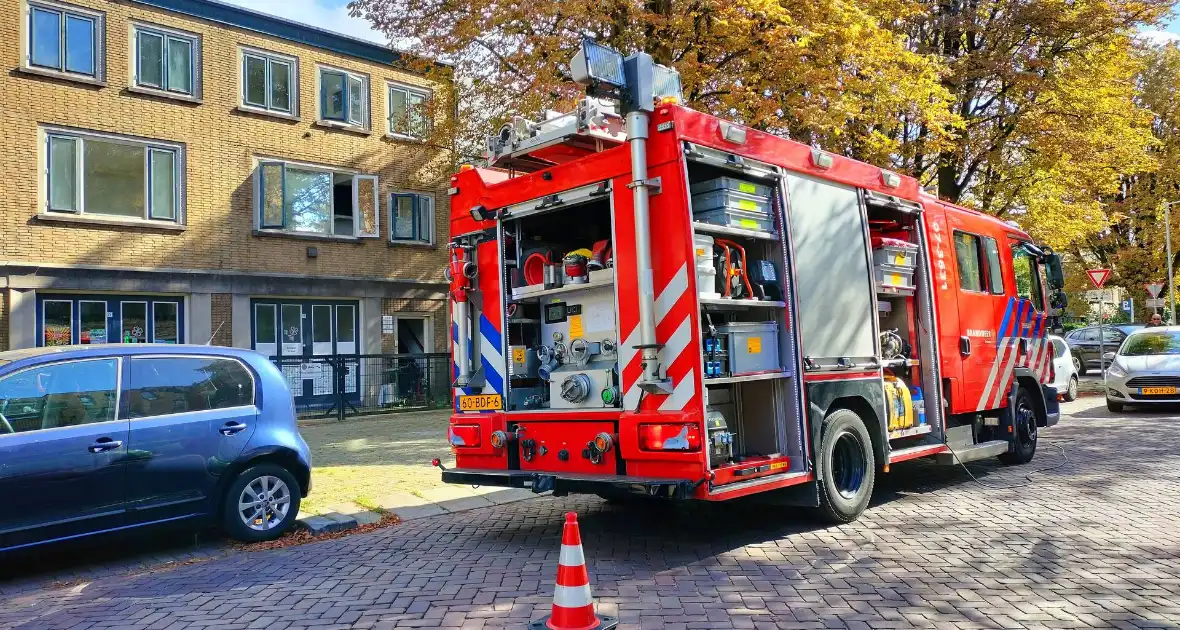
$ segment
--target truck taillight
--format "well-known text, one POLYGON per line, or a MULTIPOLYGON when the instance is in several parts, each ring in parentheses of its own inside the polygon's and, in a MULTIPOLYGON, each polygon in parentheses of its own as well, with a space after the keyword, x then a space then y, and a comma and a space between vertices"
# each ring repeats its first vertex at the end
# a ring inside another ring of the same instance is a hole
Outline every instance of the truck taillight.
POLYGON ((642 424, 638 425, 639 445, 642 450, 653 451, 696 451, 700 449, 702 443, 700 427, 696 424, 642 424))
POLYGON ((448 433, 448 440, 452 446, 461 447, 479 447, 481 444, 481 434, 479 425, 450 425, 448 433))

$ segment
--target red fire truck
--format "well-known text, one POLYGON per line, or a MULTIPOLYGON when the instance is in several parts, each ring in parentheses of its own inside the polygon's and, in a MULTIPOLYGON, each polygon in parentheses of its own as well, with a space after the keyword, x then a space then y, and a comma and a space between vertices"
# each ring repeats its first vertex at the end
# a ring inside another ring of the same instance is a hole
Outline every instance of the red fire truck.
POLYGON ((588 95, 573 112, 538 122, 516 119, 488 142, 488 168, 465 168, 451 178, 451 301, 456 406, 448 431, 457 466, 441 472, 448 483, 532 488, 535 492, 590 493, 621 501, 636 496, 719 501, 760 493, 816 508, 834 522, 852 521, 866 508, 876 476, 898 462, 926 456, 949 465, 995 456, 1012 465, 1033 458, 1039 429, 1058 422, 1057 393, 1050 387, 1052 348, 1045 336, 1064 300, 1059 257, 1010 224, 923 193, 917 180, 680 106, 678 76, 641 53, 627 57, 587 42, 572 64, 574 78, 588 85, 588 95))

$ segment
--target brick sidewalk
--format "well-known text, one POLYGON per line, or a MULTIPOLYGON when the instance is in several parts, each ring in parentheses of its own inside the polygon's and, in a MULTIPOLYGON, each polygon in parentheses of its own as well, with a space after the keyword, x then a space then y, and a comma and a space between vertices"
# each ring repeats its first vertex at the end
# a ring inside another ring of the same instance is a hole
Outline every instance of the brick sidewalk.
POLYGON ((1034 464, 1014 469, 986 463, 972 468, 988 484, 1016 485, 1015 489, 979 488, 960 470, 917 464, 897 467, 882 483, 873 508, 857 523, 825 529, 788 510, 725 504, 656 507, 642 510, 610 508, 595 498, 550 498, 416 521, 372 533, 272 552, 241 554, 149 575, 100 577, 90 583, 5 597, 0 627, 56 628, 119 627, 150 628, 208 626, 223 628, 348 627, 520 628, 548 608, 558 552, 561 514, 570 508, 579 511, 595 595, 603 612, 620 616, 624 628, 761 628, 798 627, 945 628, 1180 627, 1180 432, 1175 418, 1133 415, 1113 419, 1091 402, 1072 405, 1083 410, 1046 433, 1034 464), (1049 442, 1062 443, 1071 457, 1066 467, 1025 478, 1028 473, 1062 461, 1049 442))

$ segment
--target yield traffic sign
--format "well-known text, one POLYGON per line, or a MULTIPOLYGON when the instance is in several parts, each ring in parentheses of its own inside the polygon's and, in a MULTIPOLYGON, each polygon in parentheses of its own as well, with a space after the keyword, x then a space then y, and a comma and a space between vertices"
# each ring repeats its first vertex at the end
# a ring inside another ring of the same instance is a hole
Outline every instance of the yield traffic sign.
POLYGON ((1087 275, 1089 276, 1095 287, 1101 289, 1110 276, 1112 271, 1108 269, 1092 269, 1086 271, 1087 275))
POLYGON ((1154 298, 1158 298, 1159 295, 1164 287, 1164 285, 1157 283, 1148 283, 1144 285, 1148 293, 1154 298))

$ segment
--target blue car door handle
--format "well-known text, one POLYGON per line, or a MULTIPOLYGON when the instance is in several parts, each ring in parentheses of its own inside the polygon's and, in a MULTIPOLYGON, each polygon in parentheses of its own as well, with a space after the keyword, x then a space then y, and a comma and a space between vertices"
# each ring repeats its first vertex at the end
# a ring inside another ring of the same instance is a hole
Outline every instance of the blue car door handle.
POLYGON ((247 428, 247 425, 243 423, 231 421, 226 423, 227 424, 218 431, 225 436, 231 436, 243 431, 247 428))
POLYGON ((98 439, 88 447, 89 452, 94 453, 99 453, 120 448, 123 444, 123 442, 108 437, 104 437, 98 439))

